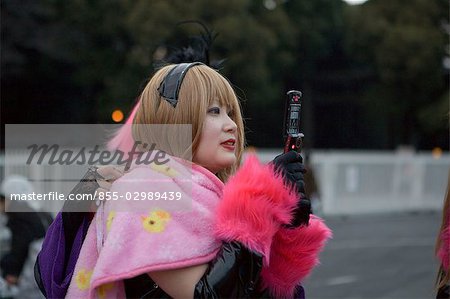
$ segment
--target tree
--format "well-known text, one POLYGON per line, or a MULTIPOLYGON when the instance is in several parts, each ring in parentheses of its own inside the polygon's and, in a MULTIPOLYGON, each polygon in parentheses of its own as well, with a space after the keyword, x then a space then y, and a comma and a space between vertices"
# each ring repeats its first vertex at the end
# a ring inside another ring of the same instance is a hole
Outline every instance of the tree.
POLYGON ((130 110, 143 84, 154 72, 154 62, 174 47, 188 44, 189 36, 198 35, 202 29, 192 24, 176 25, 182 20, 199 20, 218 33, 211 52, 213 58, 226 58, 225 67, 221 70, 235 85, 243 106, 250 145, 281 147, 281 131, 285 92, 290 89, 300 89, 305 93, 304 126, 309 146, 332 148, 391 148, 401 143, 426 146, 424 134, 442 134, 445 123, 433 124, 432 110, 428 109, 429 103, 436 103, 448 93, 448 70, 443 69, 441 64, 448 36, 442 29, 442 21, 447 22, 448 1, 396 0, 389 1, 371 0, 361 6, 348 6, 343 1, 313 0, 298 1, 290 0, 255 1, 245 0, 190 1, 174 0, 129 0, 25 1, 26 5, 6 0, 2 4, 2 58, 1 63, 2 105, 8 105, 8 113, 2 110, 3 122, 78 123, 109 123, 112 110, 119 108, 126 112, 130 110))
POLYGON ((361 6, 347 7, 346 16, 348 23, 348 30, 346 34, 347 46, 358 62, 368 66, 376 76, 373 88, 367 89, 366 98, 374 100, 384 107, 387 114, 391 147, 400 144, 407 144, 418 147, 420 143, 420 132, 433 118, 423 117, 419 118, 421 111, 438 102, 441 96, 448 92, 448 75, 442 65, 442 61, 445 54, 446 36, 442 26, 443 22, 448 22, 449 1, 443 0, 436 1, 418 0, 409 1, 401 0, 384 1, 372 0, 361 6))

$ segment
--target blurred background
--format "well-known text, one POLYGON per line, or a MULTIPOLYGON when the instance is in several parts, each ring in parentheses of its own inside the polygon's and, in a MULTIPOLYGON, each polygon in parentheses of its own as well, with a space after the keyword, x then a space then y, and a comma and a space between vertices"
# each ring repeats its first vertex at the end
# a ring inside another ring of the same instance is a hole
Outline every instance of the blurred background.
MULTIPOLYGON (((436 267, 433 252, 450 165, 449 144, 449 117, 450 29, 448 0, 379 0, 357 1, 325 0, 151 0, 40 0, 2 0, 1 5, 1 150, 5 147, 5 124, 121 124, 130 111, 142 87, 155 70, 154 63, 175 48, 189 45, 190 37, 202 34, 201 26, 192 23, 177 25, 181 21, 196 19, 218 34, 209 53, 212 59, 226 59, 221 72, 231 80, 242 103, 249 149, 255 150, 263 161, 270 161, 283 147, 282 130, 285 95, 288 90, 297 89, 303 91, 303 108, 302 123, 307 162, 313 176, 309 191, 316 213, 324 217, 335 231, 335 237, 325 251, 322 264, 306 284, 308 298, 432 298, 436 267)), ((0 154, 0 165, 6 174, 20 173, 34 180, 50 173, 42 167, 29 170, 14 164, 6 165, 0 154)), ((57 182, 35 187, 39 191, 58 190, 57 182)))
POLYGON ((153 62, 176 46, 187 45, 191 36, 200 34, 201 28, 196 24, 175 25, 182 20, 199 20, 218 34, 211 51, 212 59, 226 59, 222 72, 234 83, 242 102, 246 119, 248 144, 257 147, 280 147, 285 92, 291 89, 303 90, 304 98, 304 126, 306 147, 318 149, 375 149, 390 150, 406 145, 416 150, 449 149, 448 120, 449 94, 449 0, 371 0, 359 5, 351 5, 341 0, 257 0, 135 1, 131 0, 21 1, 3 0, 1 4, 1 75, 2 123, 113 123, 112 114, 117 108, 127 115, 141 87, 154 71, 153 62))

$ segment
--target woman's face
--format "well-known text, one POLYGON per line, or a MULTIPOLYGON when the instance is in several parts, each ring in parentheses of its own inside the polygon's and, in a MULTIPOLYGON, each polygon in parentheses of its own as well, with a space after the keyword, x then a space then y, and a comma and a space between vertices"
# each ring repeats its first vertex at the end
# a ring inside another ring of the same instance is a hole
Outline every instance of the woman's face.
POLYGON ((227 106, 222 106, 216 100, 208 107, 205 120, 203 124, 199 145, 192 161, 206 168, 215 174, 221 170, 233 165, 236 161, 236 154, 237 126, 233 120, 229 117, 235 112, 229 110, 227 106))

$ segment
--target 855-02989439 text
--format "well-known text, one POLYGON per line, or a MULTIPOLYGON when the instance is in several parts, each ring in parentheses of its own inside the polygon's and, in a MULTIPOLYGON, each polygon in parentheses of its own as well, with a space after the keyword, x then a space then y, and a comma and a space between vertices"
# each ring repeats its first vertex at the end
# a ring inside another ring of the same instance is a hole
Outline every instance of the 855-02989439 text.
POLYGON ((134 191, 136 192, 127 192, 123 193, 115 192, 105 192, 99 193, 97 198, 100 200, 122 200, 124 199, 129 201, 133 200, 136 201, 145 200, 156 201, 161 200, 166 201, 181 200, 182 194, 181 192, 140 192, 134 191))

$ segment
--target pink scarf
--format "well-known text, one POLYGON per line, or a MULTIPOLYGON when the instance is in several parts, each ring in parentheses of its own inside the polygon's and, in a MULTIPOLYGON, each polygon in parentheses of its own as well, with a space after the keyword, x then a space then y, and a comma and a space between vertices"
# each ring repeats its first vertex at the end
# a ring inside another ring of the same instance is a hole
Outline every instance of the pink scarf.
POLYGON ((125 298, 125 294, 123 280, 153 271, 179 268, 206 263, 213 259, 222 243, 214 236, 213 224, 216 207, 222 195, 223 183, 209 171, 197 165, 189 165, 173 157, 168 163, 161 165, 133 166, 130 171, 113 184, 110 195, 119 197, 118 201, 106 201, 99 208, 90 226, 80 254, 66 298, 125 298), (156 191, 161 192, 156 197, 156 191))
POLYGON ((131 202, 126 200, 106 203, 99 208, 88 232, 66 298, 125 298, 123 280, 153 271, 180 268, 209 262, 217 254, 222 241, 238 241, 251 250, 261 253, 264 257, 264 266, 262 272, 262 284, 276 297, 292 297, 296 288, 319 262, 318 255, 331 235, 329 228, 318 217, 311 217, 309 226, 301 226, 296 229, 285 229, 280 225, 290 223, 292 210, 296 207, 297 195, 284 185, 283 179, 273 171, 272 167, 261 165, 255 157, 249 157, 237 173, 229 181, 225 187, 220 180, 204 168, 173 159, 166 165, 134 166, 131 171, 113 184, 111 191, 123 196, 134 197, 136 192, 142 198, 141 192, 179 192, 183 200, 177 201, 160 200, 131 202))

